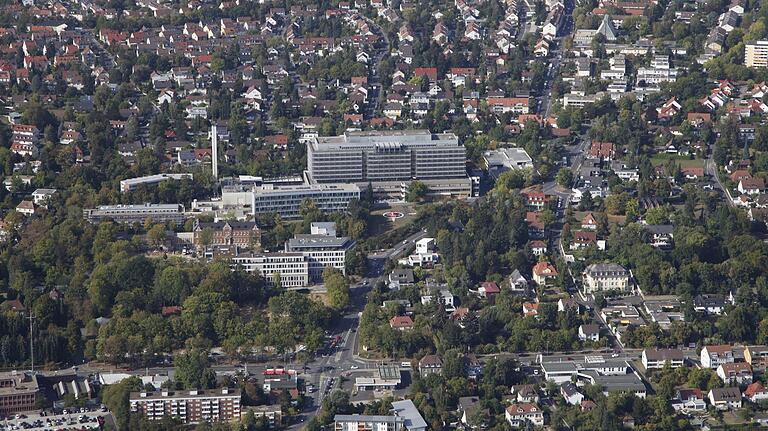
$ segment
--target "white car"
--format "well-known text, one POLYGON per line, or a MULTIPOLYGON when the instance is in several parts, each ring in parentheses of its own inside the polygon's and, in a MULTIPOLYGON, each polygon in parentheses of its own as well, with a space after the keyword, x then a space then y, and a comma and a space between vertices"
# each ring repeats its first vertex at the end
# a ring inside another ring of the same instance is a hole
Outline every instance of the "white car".
POLYGON ((355 370, 359 369, 360 368, 356 365, 352 365, 350 368, 350 369, 355 370))

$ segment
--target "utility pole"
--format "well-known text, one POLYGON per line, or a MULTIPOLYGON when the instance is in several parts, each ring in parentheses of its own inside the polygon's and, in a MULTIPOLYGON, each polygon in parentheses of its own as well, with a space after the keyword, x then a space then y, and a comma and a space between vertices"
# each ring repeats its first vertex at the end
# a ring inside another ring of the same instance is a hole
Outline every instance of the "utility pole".
POLYGON ((30 341, 30 351, 31 369, 31 373, 34 374, 34 354, 33 331, 33 321, 35 318, 32 312, 30 310, 28 317, 29 321, 30 341))

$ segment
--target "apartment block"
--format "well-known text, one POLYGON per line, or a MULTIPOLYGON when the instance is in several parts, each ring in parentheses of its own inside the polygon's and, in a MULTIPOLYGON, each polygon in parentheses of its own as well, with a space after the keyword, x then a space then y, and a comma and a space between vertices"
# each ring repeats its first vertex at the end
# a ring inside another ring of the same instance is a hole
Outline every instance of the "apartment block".
POLYGON ((176 417, 185 424, 193 424, 203 422, 226 422, 239 419, 241 412, 241 394, 239 389, 222 388, 210 390, 170 391, 154 392, 134 392, 130 393, 129 401, 131 412, 145 415, 148 420, 159 420, 166 416, 176 417))
POLYGON ((668 362, 672 368, 677 368, 684 365, 685 359, 683 352, 678 349, 654 349, 645 349, 642 353, 642 362, 645 369, 662 369, 668 362))
POLYGON ((768 67, 768 40, 763 40, 745 44, 745 65, 748 67, 768 67))
POLYGON ((702 348, 700 357, 701 363, 703 368, 717 369, 722 364, 735 362, 739 359, 743 359, 743 348, 739 348, 729 345, 712 345, 702 348))
POLYGON ((147 203, 142 205, 108 205, 90 209, 84 209, 83 214, 85 219, 92 223, 96 223, 108 220, 112 220, 118 223, 132 224, 133 223, 143 223, 148 219, 158 223, 174 222, 179 223, 183 223, 185 219, 184 206, 179 204, 151 204, 147 203))
POLYGON ((584 272, 583 276, 584 286, 584 290, 587 294, 599 291, 604 291, 613 290, 624 291, 629 290, 629 272, 624 268, 618 264, 604 263, 589 265, 584 272))
POLYGON ((0 416, 4 416, 22 412, 34 410, 36 405, 36 398, 39 392, 39 386, 37 376, 33 374, 14 372, 5 372, 0 374, 0 416))
POLYGON ((768 346, 760 345, 756 345, 754 346, 748 346, 744 348, 744 356, 745 362, 749 363, 755 373, 764 373, 768 365, 768 346))
POLYGON ((392 416, 374 415, 337 415, 334 417, 335 425, 335 431, 401 431, 405 430, 405 418, 393 415, 392 416))

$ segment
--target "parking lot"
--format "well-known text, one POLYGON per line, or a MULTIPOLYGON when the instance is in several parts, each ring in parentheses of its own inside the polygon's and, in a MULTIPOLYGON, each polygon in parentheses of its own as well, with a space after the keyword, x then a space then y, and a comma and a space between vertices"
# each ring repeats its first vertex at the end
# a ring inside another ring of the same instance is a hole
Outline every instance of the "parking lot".
POLYGON ((0 431, 14 431, 18 430, 41 431, 54 431, 65 430, 74 431, 78 430, 99 429, 99 418, 104 417, 105 421, 110 412, 98 410, 90 411, 86 409, 75 409, 76 411, 67 411, 67 414, 47 414, 43 416, 38 412, 34 412, 10 417, 0 421, 0 431))

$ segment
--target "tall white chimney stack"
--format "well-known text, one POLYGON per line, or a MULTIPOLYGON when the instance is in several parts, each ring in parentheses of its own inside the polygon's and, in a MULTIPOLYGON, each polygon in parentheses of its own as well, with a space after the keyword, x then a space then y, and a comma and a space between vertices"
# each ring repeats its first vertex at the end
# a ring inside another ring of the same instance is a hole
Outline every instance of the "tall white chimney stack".
POLYGON ((212 173, 214 180, 218 180, 218 141, 217 126, 214 122, 211 127, 211 134, 212 156, 212 173))

